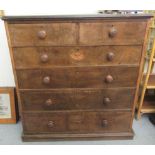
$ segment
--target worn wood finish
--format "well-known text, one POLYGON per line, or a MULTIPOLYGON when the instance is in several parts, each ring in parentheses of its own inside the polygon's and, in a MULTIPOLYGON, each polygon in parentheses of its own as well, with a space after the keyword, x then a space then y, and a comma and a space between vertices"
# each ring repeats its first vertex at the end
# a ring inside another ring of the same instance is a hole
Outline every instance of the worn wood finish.
POLYGON ((23 133, 22 135, 22 139, 24 142, 41 141, 61 140, 92 140, 126 140, 133 139, 134 133, 135 132, 131 131, 129 132, 117 132, 111 133, 113 132, 108 133, 104 132, 105 133, 86 133, 82 134, 78 133, 66 133, 68 134, 63 133, 59 134, 61 133, 56 134, 58 133, 52 133, 54 134, 50 133, 38 134, 27 134, 23 133))
POLYGON ((104 44, 115 45, 134 44, 142 44, 143 42, 145 31, 146 26, 146 22, 140 22, 142 23, 136 22, 107 22, 105 23, 80 23, 80 28, 79 32, 80 38, 80 44, 104 44), (110 34, 114 32, 116 33, 114 34, 110 34))
POLYGON ((108 14, 88 14, 86 15, 47 15, 27 16, 2 16, 2 19, 5 21, 10 22, 14 22, 18 21, 20 22, 29 21, 31 22, 36 21, 34 22, 39 21, 43 22, 50 21, 62 21, 73 20, 71 21, 78 20, 90 20, 95 19, 110 20, 127 20, 132 19, 139 20, 143 20, 143 21, 152 17, 154 16, 151 14, 121 14, 122 15, 118 14, 114 15, 108 14))
POLYGON ((46 111, 65 110, 84 110, 82 109, 88 110, 99 109, 103 110, 108 109, 131 109, 131 104, 133 100, 135 91, 135 88, 118 88, 116 89, 78 89, 74 90, 70 89, 45 91, 21 91, 21 98, 23 105, 23 110, 26 111, 46 111), (121 94, 121 98, 117 97, 121 94))
POLYGON ((16 80, 16 84, 18 88, 18 95, 21 100, 21 110, 23 126, 24 131, 22 136, 24 141, 31 140, 70 139, 86 139, 90 138, 115 139, 124 139, 133 137, 132 126, 135 103, 137 99, 138 88, 144 59, 147 29, 149 21, 150 15, 118 15, 114 16, 108 15, 91 15, 89 16, 50 16, 16 17, 3 17, 6 23, 6 27, 8 36, 12 62, 13 62, 16 80))
POLYGON ((108 65, 129 64, 139 64, 140 60, 141 51, 142 47, 140 46, 99 46, 91 47, 87 46, 83 47, 76 46, 78 47, 36 47, 14 48, 14 56, 16 68, 36 68, 45 67, 66 66, 83 66, 87 65, 91 66, 96 65, 108 65))
POLYGON ((17 79, 15 67, 15 62, 13 56, 13 50, 11 46, 11 39, 9 34, 8 23, 7 22, 3 23, 5 24, 6 33, 8 42, 9 51, 11 59, 11 61, 13 69, 13 73, 16 86, 17 99, 18 101, 17 100, 18 103, 19 115, 21 118, 22 120, 22 104, 20 99, 19 88, 17 80, 18 81, 17 79))
POLYGON ((79 26, 79 30, 76 23, 57 23, 37 24, 39 23, 33 24, 10 24, 9 26, 10 32, 10 36, 12 40, 12 46, 18 47, 27 46, 38 46, 67 45, 75 45, 77 40, 79 44, 84 45, 132 45, 130 44, 140 45, 143 43, 143 39, 145 34, 146 22, 104 22, 100 21, 102 22, 88 23, 80 23, 79 26), (78 35, 80 36, 78 38, 77 34, 77 31, 79 31, 78 35), (113 34, 113 28, 115 35, 111 34, 112 32, 113 34), (128 29, 125 28, 128 27, 128 29))
POLYGON ((131 129, 128 127, 130 126, 131 112, 119 112, 115 111, 111 112, 112 111, 107 111, 105 112, 67 112, 43 113, 37 112, 39 113, 24 113, 24 123, 25 121, 24 128, 24 133, 61 133, 59 132, 68 133, 85 133, 94 132, 95 130, 96 134, 98 132, 104 133, 102 132, 129 132, 131 129))
POLYGON ((9 27, 10 31, 10 35, 12 42, 12 46, 39 46, 58 45, 64 45, 68 44, 71 45, 76 44, 76 24, 74 23, 54 23, 50 24, 50 23, 48 24, 10 24, 9 27), (45 36, 40 36, 43 35, 45 36))
POLYGON ((104 67, 101 66, 97 67, 69 67, 71 68, 65 67, 55 68, 40 70, 42 69, 30 70, 17 70, 17 74, 19 86, 20 89, 34 89, 65 88, 98 88, 119 87, 134 87, 136 83, 138 67, 132 66, 134 67, 118 66, 120 67, 110 66, 111 67, 107 66, 108 67, 102 66, 104 67), (109 76, 113 78, 109 82, 109 76))

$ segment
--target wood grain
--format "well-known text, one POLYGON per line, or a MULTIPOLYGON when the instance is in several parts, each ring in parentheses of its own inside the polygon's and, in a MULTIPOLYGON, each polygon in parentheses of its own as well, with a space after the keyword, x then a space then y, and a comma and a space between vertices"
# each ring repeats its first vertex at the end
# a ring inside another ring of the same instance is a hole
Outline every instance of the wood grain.
POLYGON ((142 47, 140 46, 97 46, 93 47, 85 46, 87 47, 82 47, 76 46, 78 47, 39 47, 33 48, 35 47, 14 48, 14 53, 15 65, 17 69, 20 68, 20 69, 29 68, 38 68, 42 67, 43 68, 47 67, 64 66, 83 66, 88 65, 86 66, 103 65, 116 65, 123 64, 127 65, 132 64, 137 64, 137 66, 140 62, 141 51, 142 47), (112 52, 114 56, 112 60, 108 60, 108 55, 112 52), (76 54, 81 54, 82 56, 81 60, 77 59, 76 59, 76 54), (46 60, 42 61, 43 56, 46 57, 46 60), (75 55, 74 57, 71 56, 75 55))
POLYGON ((53 22, 60 20, 66 21, 69 20, 94 20, 98 19, 107 20, 127 20, 128 22, 129 18, 131 20, 142 20, 149 19, 154 16, 151 14, 117 14, 113 15, 109 14, 88 14, 86 15, 47 15, 27 16, 3 16, 2 19, 7 21, 8 22, 14 22, 18 21, 22 22, 27 21, 33 22, 34 21, 39 21, 43 22, 50 21, 55 21, 53 22))
POLYGON ((79 30, 77 26, 77 23, 51 23, 41 24, 37 23, 31 24, 9 24, 10 34, 11 39, 12 41, 12 45, 13 47, 34 46, 55 46, 60 45, 58 46, 69 45, 76 45, 78 41, 81 46, 82 45, 134 45, 142 45, 145 33, 146 22, 104 22, 102 21, 93 23, 88 21, 87 23, 80 23, 79 26, 79 30), (117 31, 117 32, 116 36, 112 37, 109 36, 109 31, 114 27, 117 31), (38 35, 39 31, 43 31, 47 34, 44 39, 40 39, 38 35), (77 31, 79 31, 78 35, 79 35, 78 40, 77 42, 77 31))
POLYGON ((76 24, 74 23, 51 23, 47 24, 9 24, 10 37, 11 37, 12 42, 12 46, 41 46, 56 45, 75 44, 76 42, 76 24), (38 33, 41 31, 45 31, 47 35, 46 36, 44 39, 40 39, 38 35, 38 33))
POLYGON ((80 23, 80 29, 79 33, 80 37, 80 44, 94 44, 113 45, 117 45, 134 44, 142 44, 144 40, 143 41, 145 33, 146 22, 111 22, 99 23, 95 22, 97 23, 80 23), (117 31, 115 36, 110 38, 109 33, 114 27, 116 30, 117 31))
POLYGON ((108 132, 129 132, 130 130, 129 126, 130 126, 131 113, 129 112, 124 112, 114 111, 112 112, 108 111, 106 112, 71 112, 65 113, 67 112, 43 113, 39 113, 41 112, 35 113, 24 113, 25 124, 24 125, 24 133, 36 133, 34 134, 41 133, 85 133, 94 132, 95 130, 96 133, 101 132, 99 133, 108 132), (102 122, 103 120, 107 120, 108 122, 107 126, 103 126, 102 122), (50 128, 48 124, 51 120, 52 121, 54 125, 50 128))
POLYGON ((131 103, 132 103, 135 92, 135 88, 121 88, 113 89, 115 88, 111 89, 75 89, 53 90, 47 91, 49 90, 43 91, 31 91, 33 90, 25 91, 21 91, 21 98, 23 105, 23 110, 26 111, 42 111, 71 110, 91 110, 96 109, 100 110, 111 109, 131 109, 131 103), (107 102, 105 101, 107 97, 111 101, 107 102), (50 100, 52 101, 48 104, 46 102, 50 100), (121 98, 117 97, 121 94, 121 98))
POLYGON ((21 108, 23 131, 23 140, 76 139, 89 138, 124 139, 133 137, 132 126, 134 113, 134 109, 137 98, 139 81, 142 73, 142 67, 144 60, 148 23, 150 19, 151 15, 118 15, 114 16, 108 15, 93 15, 88 16, 47 16, 3 17, 3 21, 5 19, 10 50, 15 76, 19 100, 21 98, 21 108))
POLYGON ((39 69, 33 70, 34 69, 22 70, 17 70, 17 74, 19 86, 20 89, 41 89, 62 88, 105 88, 114 87, 112 88, 121 87, 134 87, 136 83, 138 68, 139 67, 132 66, 134 67, 118 66, 120 67, 114 66, 101 66, 97 67, 69 67, 71 68, 65 67, 47 69, 43 69, 43 70, 39 69), (113 81, 111 82, 110 83, 106 81, 106 77, 109 75, 113 77, 113 81), (48 81, 44 81, 47 79, 48 77, 48 81))

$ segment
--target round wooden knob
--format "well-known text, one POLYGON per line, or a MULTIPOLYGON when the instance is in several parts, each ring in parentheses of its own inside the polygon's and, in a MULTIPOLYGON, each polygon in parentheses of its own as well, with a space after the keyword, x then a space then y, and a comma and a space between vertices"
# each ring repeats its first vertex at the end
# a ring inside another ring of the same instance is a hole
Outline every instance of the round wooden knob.
POLYGON ((114 54, 113 52, 109 52, 107 55, 107 59, 108 61, 112 61, 113 60, 115 55, 114 54))
POLYGON ((42 30, 38 32, 38 37, 41 39, 45 39, 46 37, 46 31, 44 30, 42 30))
POLYGON ((47 125, 48 125, 49 128, 52 128, 54 126, 54 122, 53 121, 49 121, 47 125))
POLYGON ((111 83, 113 81, 113 77, 111 75, 107 75, 105 80, 107 83, 111 83))
POLYGON ((43 83, 45 84, 49 84, 50 82, 50 78, 51 77, 47 76, 43 78, 43 83))
POLYGON ((48 106, 52 105, 53 103, 54 102, 50 99, 48 99, 45 101, 45 105, 48 106))
POLYGON ((106 97, 104 99, 104 103, 107 104, 109 104, 111 102, 110 98, 106 97))
POLYGON ((42 62, 47 62, 48 60, 48 55, 47 54, 43 54, 43 56, 42 54, 40 58, 42 62))
POLYGON ((102 119, 102 127, 107 127, 108 125, 108 121, 104 119, 103 121, 102 119))
POLYGON ((117 32, 117 29, 113 27, 112 27, 109 32, 109 36, 112 38, 116 36, 117 32))

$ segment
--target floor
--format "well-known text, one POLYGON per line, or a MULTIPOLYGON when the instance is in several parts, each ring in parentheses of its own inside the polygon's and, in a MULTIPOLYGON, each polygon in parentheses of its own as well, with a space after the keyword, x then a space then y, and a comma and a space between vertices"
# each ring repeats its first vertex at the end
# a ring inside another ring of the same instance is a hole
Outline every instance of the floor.
POLYGON ((152 124, 150 122, 147 115, 143 115, 141 120, 137 121, 138 120, 134 120, 133 128, 135 133, 135 136, 133 140, 118 140, 110 141, 112 140, 107 141, 103 140, 95 141, 60 141, 42 142, 22 142, 21 139, 21 133, 22 131, 21 122, 17 123, 19 124, 11 125, 0 125, 0 145, 8 144, 9 145, 21 145, 32 144, 37 145, 35 144, 42 145, 82 145, 86 145, 90 144, 95 145, 114 145, 114 144, 118 145, 122 144, 129 145, 136 144, 134 145, 143 144, 147 145, 150 144, 151 145, 155 144, 155 126, 152 124))

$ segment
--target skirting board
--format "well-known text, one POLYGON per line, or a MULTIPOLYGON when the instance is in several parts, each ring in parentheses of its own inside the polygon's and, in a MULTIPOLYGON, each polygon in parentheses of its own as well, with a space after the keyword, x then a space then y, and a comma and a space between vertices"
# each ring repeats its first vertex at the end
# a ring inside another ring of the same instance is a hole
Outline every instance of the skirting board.
POLYGON ((132 131, 130 132, 113 133, 95 133, 79 134, 24 134, 22 135, 22 139, 24 142, 33 141, 47 141, 64 140, 120 140, 133 139, 134 135, 134 132, 132 131))

